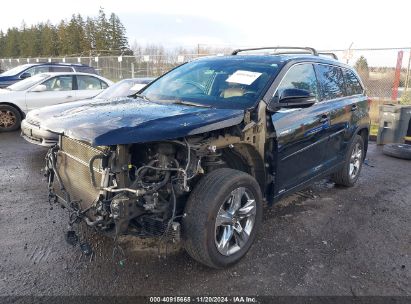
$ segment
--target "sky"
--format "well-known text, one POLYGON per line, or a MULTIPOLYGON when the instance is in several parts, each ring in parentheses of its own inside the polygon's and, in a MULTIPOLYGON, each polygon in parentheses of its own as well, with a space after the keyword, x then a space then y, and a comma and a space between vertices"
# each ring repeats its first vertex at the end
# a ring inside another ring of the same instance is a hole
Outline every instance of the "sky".
POLYGON ((136 42, 143 45, 149 43, 161 44, 167 47, 183 46, 192 47, 198 44, 225 47, 284 45, 289 46, 310 46, 320 49, 346 49, 352 44, 352 48, 411 47, 411 36, 407 33, 410 26, 408 13, 411 8, 411 1, 402 0, 380 1, 338 0, 333 1, 313 0, 286 0, 280 1, 246 0, 209 0, 205 1, 185 0, 141 0, 128 1, 124 0, 110 1, 106 0, 68 1, 61 6, 50 0, 26 1, 28 2, 12 1, 3 2, 0 23, 0 28, 4 31, 13 26, 21 27, 23 19, 28 25, 49 20, 54 24, 63 19, 69 19, 72 13, 79 13, 85 16, 97 16, 99 7, 103 7, 107 14, 115 12, 126 27, 130 45, 136 42), (3 14, 5 11, 18 13, 3 14))

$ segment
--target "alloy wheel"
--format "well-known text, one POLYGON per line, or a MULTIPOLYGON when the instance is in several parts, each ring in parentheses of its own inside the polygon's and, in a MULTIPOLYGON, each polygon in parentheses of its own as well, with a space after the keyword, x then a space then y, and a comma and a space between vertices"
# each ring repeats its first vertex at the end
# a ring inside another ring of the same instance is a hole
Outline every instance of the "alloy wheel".
POLYGON ((217 214, 215 225, 215 243, 218 250, 222 255, 229 256, 234 254, 244 247, 247 242, 254 227, 256 212, 256 200, 252 193, 244 187, 238 187, 232 191, 228 197, 221 206, 217 214))
POLYGON ((10 111, 6 110, 0 110, 0 127, 5 128, 9 128, 13 126, 16 122, 16 117, 14 113, 10 111))
POLYGON ((355 179, 359 172, 361 164, 362 158, 362 149, 360 143, 356 143, 356 144, 353 149, 352 152, 350 159, 349 170, 349 175, 351 179, 355 179))

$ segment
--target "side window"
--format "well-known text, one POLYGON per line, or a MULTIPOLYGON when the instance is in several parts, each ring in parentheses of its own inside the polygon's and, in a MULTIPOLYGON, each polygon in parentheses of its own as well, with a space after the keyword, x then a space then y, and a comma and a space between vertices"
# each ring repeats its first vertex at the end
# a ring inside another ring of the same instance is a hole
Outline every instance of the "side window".
POLYGON ((322 100, 329 100, 337 98, 344 97, 345 95, 345 91, 344 80, 342 72, 339 67, 318 64, 316 67, 318 74, 319 81, 322 94, 322 100))
POLYGON ((51 70, 49 71, 54 72, 73 72, 72 68, 71 67, 61 66, 51 66, 50 68, 51 70))
POLYGON ((282 80, 277 90, 275 95, 279 97, 284 89, 300 89, 307 90, 315 96, 317 100, 319 100, 318 96, 318 92, 317 81, 313 66, 312 64, 299 64, 290 68, 288 72, 282 80))
POLYGON ((100 90, 102 89, 102 85, 101 81, 97 78, 91 76, 79 75, 77 77, 78 90, 100 90))
POLYGON ((30 68, 25 71, 24 73, 28 73, 32 76, 37 75, 35 74, 45 73, 49 72, 49 67, 47 66, 37 66, 30 68))
POLYGON ((347 96, 355 95, 364 93, 363 92, 363 89, 358 79, 355 74, 351 71, 347 69, 343 69, 346 86, 346 90, 347 96))
POLYGON ((71 76, 58 76, 50 79, 42 83, 46 86, 48 92, 49 91, 67 91, 72 90, 73 81, 73 77, 71 76))
POLYGON ((101 82, 101 87, 102 89, 106 89, 108 86, 108 84, 102 81, 101 82))

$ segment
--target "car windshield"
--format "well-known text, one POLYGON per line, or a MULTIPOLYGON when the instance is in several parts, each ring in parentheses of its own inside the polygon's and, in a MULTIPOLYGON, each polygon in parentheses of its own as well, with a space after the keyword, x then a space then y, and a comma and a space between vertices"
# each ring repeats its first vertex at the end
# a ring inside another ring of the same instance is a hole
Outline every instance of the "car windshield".
POLYGON ((0 76, 13 76, 18 74, 26 69, 32 65, 29 64, 23 64, 25 65, 21 65, 6 71, 0 74, 0 76))
POLYGON ((145 84, 138 84, 133 80, 129 79, 127 80, 123 80, 116 83, 106 89, 95 97, 95 98, 104 99, 108 99, 117 97, 121 97, 128 96, 134 93, 135 93, 145 86, 145 84))
POLYGON ((221 57, 217 57, 198 60, 183 65, 173 70, 156 81, 145 89, 141 95, 153 101, 159 102, 182 103, 209 107, 245 109, 254 106, 267 85, 277 74, 280 69, 281 63, 272 58, 248 56, 239 56, 233 58, 221 57))
POLYGON ((37 75, 27 78, 14 84, 6 88, 13 91, 23 91, 28 89, 34 85, 49 77, 49 75, 47 74, 37 74, 37 75))

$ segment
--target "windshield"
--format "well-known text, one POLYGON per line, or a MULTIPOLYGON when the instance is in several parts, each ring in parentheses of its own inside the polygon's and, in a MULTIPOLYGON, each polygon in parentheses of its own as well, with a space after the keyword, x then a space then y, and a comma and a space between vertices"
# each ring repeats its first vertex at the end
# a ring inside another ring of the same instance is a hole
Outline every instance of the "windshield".
POLYGON ((142 95, 153 101, 177 103, 185 102, 189 102, 210 107, 244 109, 254 106, 266 86, 277 74, 280 68, 279 63, 270 58, 261 59, 261 57, 255 58, 251 56, 239 56, 235 58, 219 57, 209 58, 191 62, 183 65, 179 67, 160 78, 142 92, 142 95))
POLYGON ((123 80, 114 84, 106 89, 94 98, 107 99, 118 97, 123 97, 128 96, 135 93, 145 86, 145 84, 136 84, 136 81, 134 81, 130 79, 131 80, 123 80))
POLYGON ((45 79, 49 77, 49 75, 47 74, 37 74, 37 75, 27 78, 12 85, 6 88, 13 91, 23 91, 28 89, 34 85, 45 79))
POLYGON ((32 65, 29 64, 23 64, 25 65, 21 65, 6 71, 0 74, 0 76, 13 76, 18 74, 26 69, 32 65))

